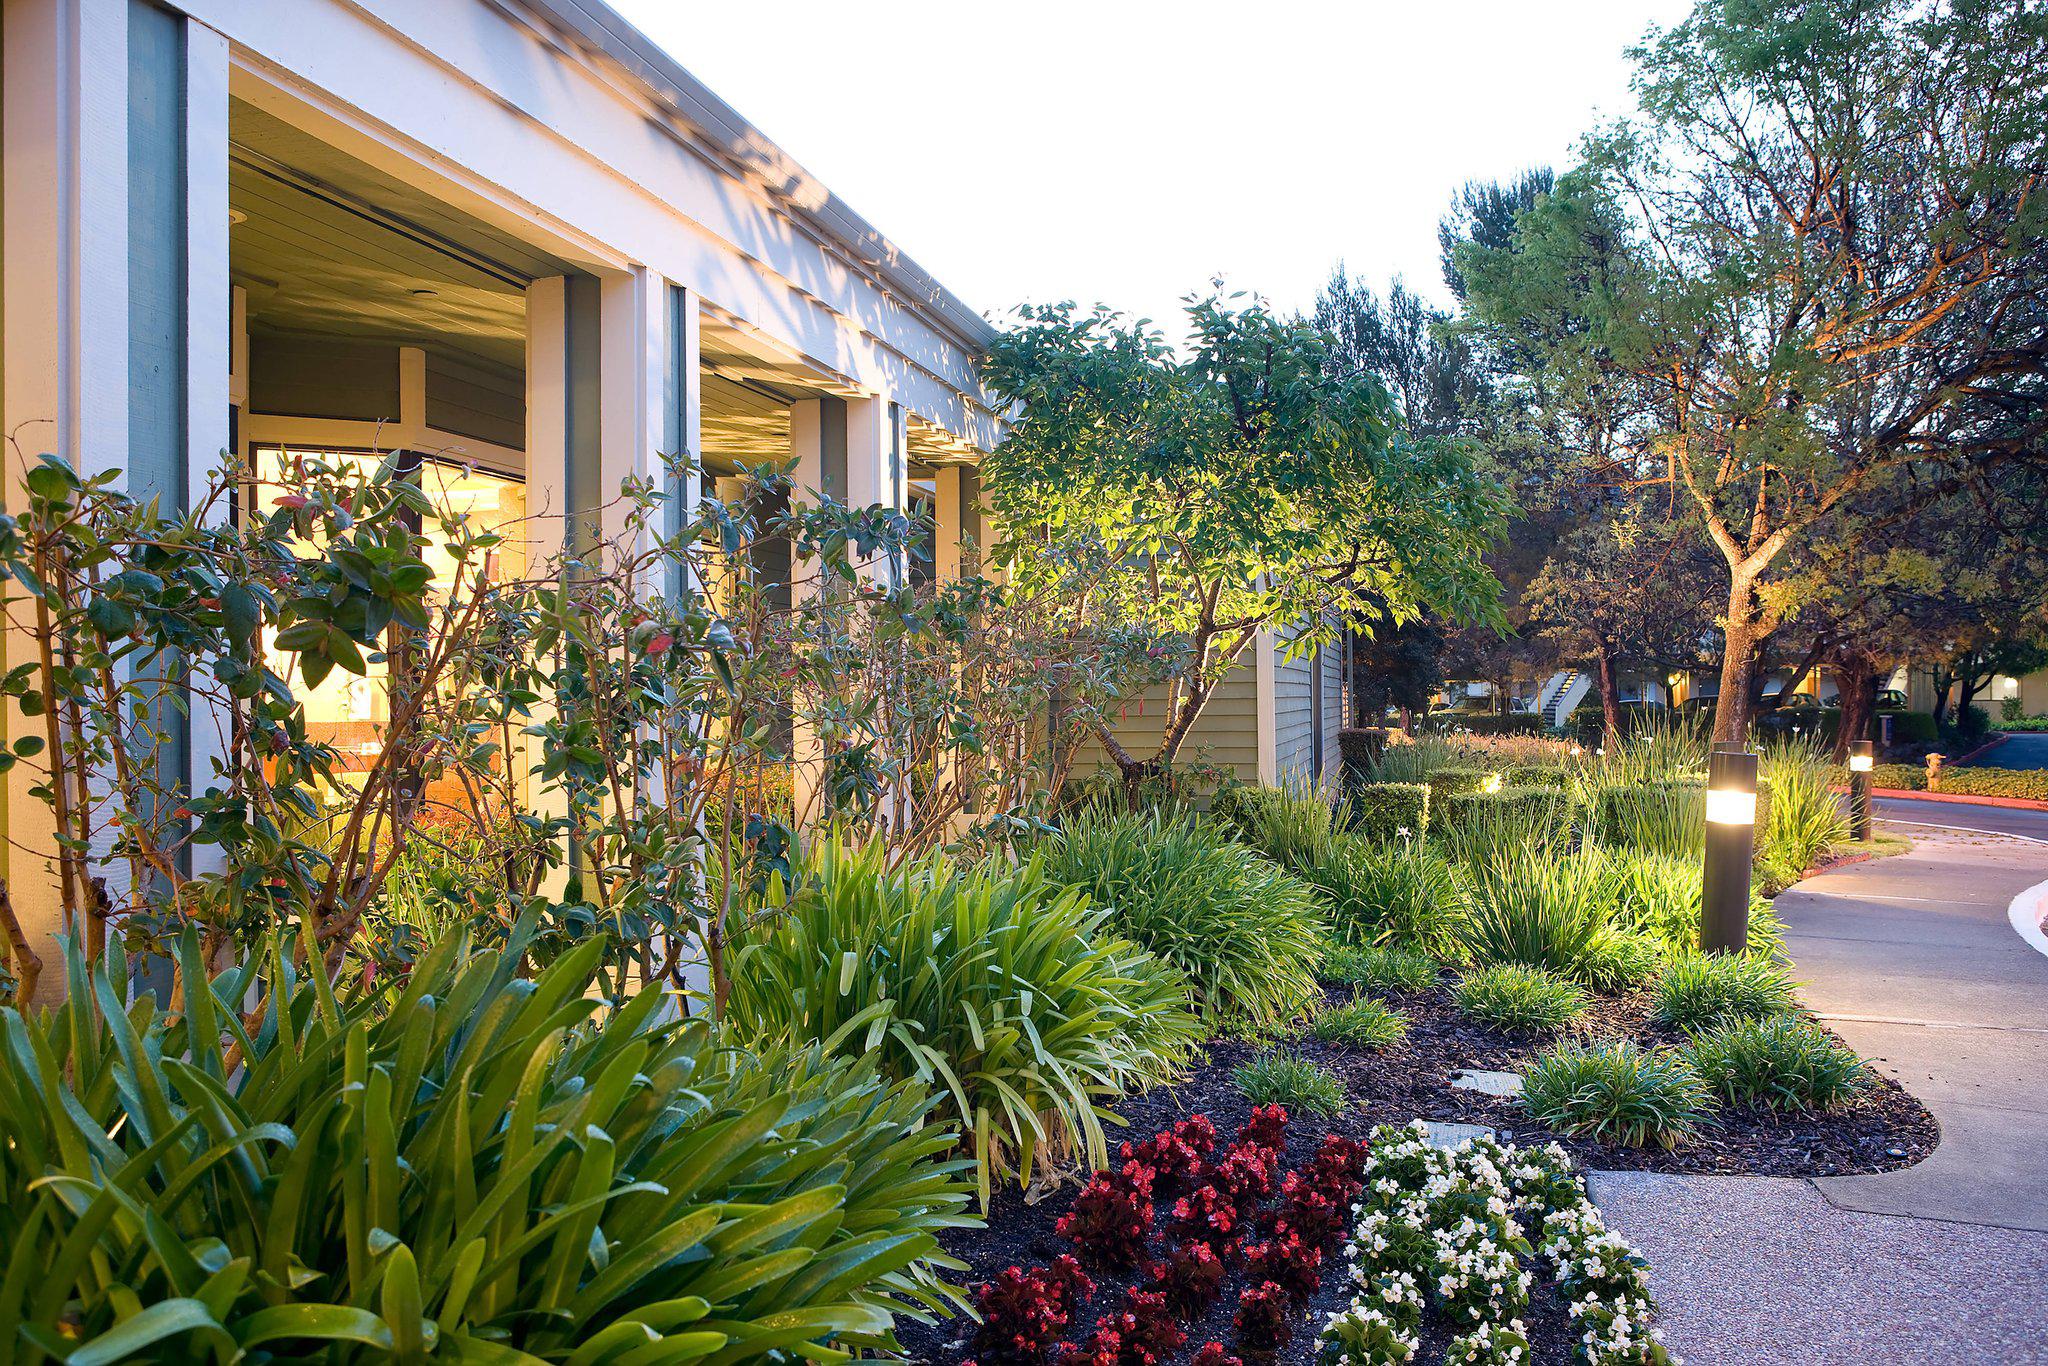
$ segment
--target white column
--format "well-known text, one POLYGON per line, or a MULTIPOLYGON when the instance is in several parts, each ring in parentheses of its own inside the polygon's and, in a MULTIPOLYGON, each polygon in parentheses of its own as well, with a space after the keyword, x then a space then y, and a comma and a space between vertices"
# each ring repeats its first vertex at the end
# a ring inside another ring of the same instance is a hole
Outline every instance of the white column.
POLYGON ((661 512, 653 509, 638 518, 640 531, 633 536, 634 505, 622 492, 629 482, 659 492, 665 477, 662 449, 669 425, 664 407, 669 388, 667 372, 669 353, 666 281, 657 273, 637 268, 604 278, 601 294, 601 352, 600 481, 604 500, 600 534, 616 555, 640 561, 646 592, 660 591, 660 566, 652 557, 661 528, 661 512))
POLYGON ((536 279, 526 290, 526 418, 525 441, 530 554, 534 561, 561 550, 568 494, 567 467, 566 280, 561 276, 536 279))
POLYGON ((1259 782, 1269 787, 1279 783, 1277 740, 1277 665, 1278 639, 1270 629, 1262 629, 1255 634, 1251 647, 1255 653, 1257 752, 1259 782))
POLYGON ((942 465, 935 470, 934 524, 934 578, 941 583, 961 578, 964 512, 962 468, 956 465, 942 465))
MULTIPOLYGON (((904 414, 885 396, 868 396, 846 400, 846 504, 855 510, 879 504, 899 512, 904 509, 908 480, 904 414)), ((908 575, 900 557, 877 557, 860 569, 891 586, 902 583, 908 575)))
MULTIPOLYGON (((228 44, 220 34, 188 18, 185 22, 185 135, 187 250, 186 261, 187 505, 195 508, 205 499, 215 474, 223 467, 238 468, 239 453, 230 450, 230 410, 237 338, 246 339, 233 315, 228 214, 229 74, 228 44)), ((192 791, 203 792, 226 774, 232 721, 227 708, 195 698, 189 720, 188 779, 192 791)), ((217 846, 193 846, 190 869, 194 874, 219 871, 223 858, 217 846)), ((232 514, 231 499, 210 504, 211 515, 223 522, 232 514)), ((203 672, 206 663, 196 660, 193 668, 203 672)))

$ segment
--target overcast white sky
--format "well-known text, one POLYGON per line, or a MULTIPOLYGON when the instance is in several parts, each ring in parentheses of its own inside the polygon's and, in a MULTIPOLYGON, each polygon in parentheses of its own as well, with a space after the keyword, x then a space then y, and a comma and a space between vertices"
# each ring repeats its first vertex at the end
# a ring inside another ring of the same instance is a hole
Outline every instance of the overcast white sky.
POLYGON ((1435 227, 1451 193, 1468 178, 1505 178, 1530 165, 1561 165, 1594 121, 1629 109, 1627 48, 1651 22, 1671 23, 1687 9, 1684 0, 1381 0, 1320 4, 1299 0, 901 0, 853 5, 841 0, 612 0, 616 7, 974 308, 998 316, 1021 300, 1080 299, 1165 319, 1181 296, 1218 273, 1289 308, 1307 306, 1337 260, 1380 287, 1395 275, 1441 299, 1435 227))

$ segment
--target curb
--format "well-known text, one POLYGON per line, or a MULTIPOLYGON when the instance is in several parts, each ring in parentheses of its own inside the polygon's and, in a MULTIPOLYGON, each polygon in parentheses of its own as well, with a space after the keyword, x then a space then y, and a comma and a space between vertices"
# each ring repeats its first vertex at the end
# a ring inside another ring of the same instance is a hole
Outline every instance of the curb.
POLYGON ((2048 928, 2044 928, 2044 917, 2048 917, 2048 880, 2024 889, 2014 897, 2009 907, 2009 918, 2015 930, 2030 947, 2048 957, 2048 928))
POLYGON ((1934 792, 1925 790, 1873 788, 1871 796, 1992 807, 2021 810, 2048 811, 2048 801, 2023 798, 2014 798, 1934 792))

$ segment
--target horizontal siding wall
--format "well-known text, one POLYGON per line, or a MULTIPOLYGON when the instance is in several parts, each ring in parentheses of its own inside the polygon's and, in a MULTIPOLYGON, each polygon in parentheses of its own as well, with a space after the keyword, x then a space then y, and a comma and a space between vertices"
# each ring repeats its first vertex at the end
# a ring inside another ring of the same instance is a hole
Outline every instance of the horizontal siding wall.
POLYGON ((1281 643, 1274 644, 1276 780, 1282 787, 1313 782, 1313 749, 1315 738, 1312 671, 1315 663, 1312 655, 1301 655, 1289 660, 1281 643))
MULTIPOLYGON (((1229 767, 1241 781, 1256 782, 1259 776, 1257 728, 1258 707, 1256 668, 1247 653, 1220 684, 1178 753, 1181 765, 1203 762, 1229 767)), ((1149 691, 1111 728, 1119 743, 1132 754, 1149 754, 1156 749, 1164 727, 1167 691, 1163 686, 1149 691)), ((1109 763, 1106 751, 1092 737, 1079 748, 1073 771, 1078 776, 1109 763)))
POLYGON ((425 359, 425 421, 429 427, 515 449, 523 449, 525 438, 525 381, 522 373, 479 361, 428 351, 425 359))
POLYGON ((401 417, 398 349, 395 345, 268 334, 254 337, 250 349, 250 410, 267 415, 346 420, 398 422, 401 417))

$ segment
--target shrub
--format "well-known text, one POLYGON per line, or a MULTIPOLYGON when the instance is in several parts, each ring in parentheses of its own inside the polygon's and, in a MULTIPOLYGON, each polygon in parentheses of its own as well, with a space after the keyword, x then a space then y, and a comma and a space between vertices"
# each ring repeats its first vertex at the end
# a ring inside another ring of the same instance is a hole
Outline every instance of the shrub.
POLYGON ((1338 731, 1339 754, 1348 786, 1354 786, 1363 781, 1379 759, 1388 742, 1388 732, 1383 728, 1359 727, 1344 727, 1338 731))
POLYGON ((1322 926, 1310 889, 1252 850, 1218 838, 1197 824, 1154 816, 1120 816, 1092 813, 1071 820, 1062 837, 1049 842, 1044 853, 1047 874, 1111 908, 1115 928, 1187 974, 1203 1012, 1269 1026, 1291 1019, 1317 993, 1313 969, 1322 949, 1322 926))
POLYGON ((1404 1037, 1408 1028, 1407 1019, 1375 998, 1361 997, 1344 1005, 1327 1007, 1316 1014, 1310 1023, 1310 1032, 1316 1039, 1368 1050, 1379 1050, 1389 1047, 1404 1037))
POLYGON ((1760 956, 1730 956, 1693 954, 1676 959, 1665 970, 1656 988, 1652 1017, 1664 1023, 1686 1029, 1742 1019, 1759 1019, 1790 1012, 1797 1007, 1794 984, 1778 964, 1760 956))
POLYGON ((1269 1103, 1261 1106, 1256 1106, 1239 1131, 1238 1145, 1262 1148, 1277 1155, 1284 1152, 1289 1115, 1283 1104, 1269 1103))
POLYGON ((1127 1164, 1137 1162, 1152 1172, 1152 1195, 1157 1200, 1169 1200, 1193 1188, 1200 1178, 1205 1162, 1215 1147, 1216 1133, 1207 1115, 1195 1114, 1141 1142, 1126 1141, 1120 1147, 1120 1160, 1127 1164))
POLYGON ((1445 857, 1418 841, 1374 843, 1350 834, 1333 838, 1322 858, 1299 874, 1321 893, 1334 936, 1342 943, 1430 950, 1448 946, 1465 905, 1466 891, 1462 881, 1445 857))
POLYGON ((975 1301, 981 1324, 976 1336, 978 1361, 999 1366, 1036 1366, 1059 1343, 1076 1309, 1094 1293, 1094 1284, 1072 1256, 1062 1255, 1048 1266, 1025 1271, 1015 1266, 1006 1268, 980 1288, 975 1301))
POLYGON ((1331 949, 1325 956, 1320 973, 1327 981, 1375 992, 1396 991, 1411 993, 1423 991, 1436 984, 1439 970, 1435 961, 1422 953, 1375 947, 1358 948, 1341 946, 1331 949))
POLYGON ((1728 1104, 1801 1111, 1833 1109, 1854 1097, 1867 1081, 1867 1069, 1857 1055, 1824 1029, 1809 1020, 1783 1015, 1761 1020, 1749 1019, 1730 1022, 1693 1035, 1684 1052, 1708 1089, 1728 1104))
POLYGON ((1560 764, 1521 764, 1507 767, 1502 774, 1503 786, 1511 788, 1546 788, 1562 790, 1570 788, 1573 781, 1572 770, 1560 764))
POLYGON ((1516 963, 1547 969, 1568 977, 1579 976, 1595 941, 1603 934, 1609 918, 1602 862, 1585 854, 1551 858, 1538 849, 1503 849, 1473 869, 1476 883, 1472 910, 1460 928, 1460 940, 1477 964, 1516 963))
POLYGON ((1400 782, 1373 782, 1355 788, 1348 797, 1350 828, 1364 838, 1382 842, 1405 838, 1420 840, 1426 832, 1430 818, 1431 789, 1425 784, 1400 782))
POLYGON ((1323 1273, 1323 1254, 1321 1248, 1291 1230, 1250 1245, 1246 1250, 1246 1271, 1251 1281, 1278 1284, 1296 1301, 1306 1301, 1320 1286, 1323 1273))
POLYGON ((1170 1307, 1191 1319, 1198 1317, 1221 1293, 1227 1273, 1225 1265, 1214 1249, 1205 1241, 1196 1240, 1175 1244, 1162 1262, 1155 1264, 1151 1271, 1152 1288, 1164 1295, 1170 1307))
POLYGON ((1445 798, 1435 825, 1448 854, 1466 864, 1484 862, 1504 852, 1537 851, 1554 854, 1565 853, 1573 841, 1576 806, 1569 793, 1557 788, 1503 788, 1452 794, 1445 798))
POLYGON ((1704 846, 1705 818, 1705 786, 1703 782, 1662 780, 1604 786, 1595 795, 1591 819, 1594 840, 1609 847, 1641 851, 1697 861, 1704 846))
POLYGON ((1023 1181, 1046 1127, 1101 1167, 1108 1163, 1098 1104, 1171 1072, 1184 1059, 1199 1031, 1187 1008, 1187 982, 1179 972, 1115 933, 1107 911, 1091 908, 1082 894, 1047 879, 1036 865, 989 865, 961 872, 939 855, 893 867, 877 845, 853 850, 827 839, 814 850, 798 879, 795 895, 736 957, 724 1019, 739 1039, 762 1043, 819 1040, 847 1054, 874 1053, 890 1076, 922 1079, 943 1090, 963 1131, 973 1134, 984 1198, 993 1175, 1014 1163, 1023 1181))
POLYGON ((1603 898, 1611 908, 1612 922, 1619 928, 1651 937, 1673 952, 1685 952, 1697 947, 1703 894, 1701 860, 1676 858, 1643 849, 1619 848, 1604 852, 1600 862, 1604 885, 1603 898))
POLYGON ((1334 812, 1330 803, 1317 793, 1230 783, 1220 787, 1211 799, 1210 815, 1230 837, 1259 851, 1285 870, 1298 874, 1326 858, 1333 839, 1334 812))
POLYGON ((2018 798, 2048 802, 2048 770, 2021 770, 1967 767, 1944 767, 1939 776, 1937 790, 1943 793, 2018 798))
POLYGON ((1058 1366, 1122 1366, 1128 1362, 1156 1362, 1170 1357, 1186 1340, 1186 1335, 1159 1291, 1129 1290, 1118 1313, 1098 1318, 1093 1335, 1079 1348, 1071 1349, 1058 1360, 1058 1366))
POLYGON ((807 1047, 755 1058, 724 1048, 707 1021, 677 1018, 671 996, 651 990, 605 1008, 593 989, 607 944, 595 936, 565 951, 531 981, 516 975, 534 940, 527 920, 496 951, 475 953, 459 932, 426 951, 401 989, 339 998, 319 965, 300 973, 288 945, 271 940, 252 962, 207 980, 196 935, 179 946, 190 1009, 162 1012, 146 996, 123 1012, 128 966, 116 946, 89 970, 73 955, 69 1004, 52 1014, 0 1016, 0 1185, 15 1315, 23 1338, 66 1347, 76 1360, 405 1359, 407 1355, 567 1361, 590 1343, 631 1342, 666 1357, 825 1355, 827 1343, 894 1356, 893 1312, 942 1306, 949 1292, 930 1270, 938 1230, 957 1223, 969 1193, 922 1088, 886 1083, 871 1063, 807 1047), (253 1032, 241 1025, 248 993, 265 989, 253 1032))
POLYGON ((1519 712, 1504 715, 1462 712, 1434 712, 1429 719, 1430 725, 1451 732, 1462 731, 1477 736, 1537 735, 1547 728, 1542 716, 1533 712, 1519 712))
POLYGON ((1529 1115, 1561 1132, 1634 1147, 1657 1145, 1669 1149, 1695 1133, 1713 1103, 1700 1078, 1682 1056, 1669 1049, 1643 1049, 1628 1040, 1596 1046, 1567 1041, 1539 1057, 1524 1073, 1522 1103, 1529 1115))
MULTIPOLYGON (((1900 791, 1921 791, 1927 788, 1927 774, 1924 765, 1887 763, 1874 765, 1871 771, 1872 788, 1900 791)), ((1847 781, 1847 774, 1843 773, 1842 780, 1847 781)))
MULTIPOLYGON (((1938 738, 1938 729, 1931 713, 1908 711, 1879 712, 1879 718, 1889 715, 1893 721, 1892 744, 1905 746, 1934 744, 1938 738)), ((1873 724, 1881 725, 1881 719, 1873 724)))
POLYGON ((1583 1012, 1588 1001, 1578 986, 1543 970, 1518 964, 1497 964, 1468 973, 1454 991, 1456 1003, 1464 1013, 1500 1029, 1517 1033, 1550 1033, 1562 1028, 1583 1012))
POLYGON ((1427 776, 1426 785, 1430 788, 1432 808, 1440 811, 1448 798, 1460 794, 1498 788, 1500 784, 1499 774, 1493 770, 1462 765, 1446 765, 1435 769, 1427 776))
POLYGON ((1332 1072, 1295 1053, 1269 1049, 1234 1070, 1233 1079, 1244 1095, 1256 1105, 1278 1104, 1332 1116, 1342 1110, 1345 1097, 1343 1085, 1332 1072))

